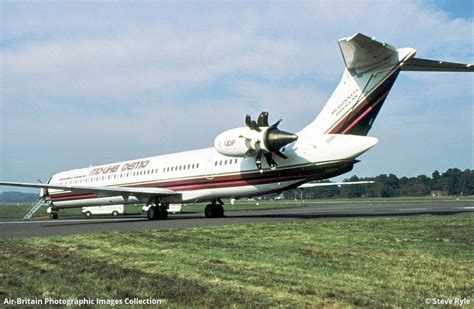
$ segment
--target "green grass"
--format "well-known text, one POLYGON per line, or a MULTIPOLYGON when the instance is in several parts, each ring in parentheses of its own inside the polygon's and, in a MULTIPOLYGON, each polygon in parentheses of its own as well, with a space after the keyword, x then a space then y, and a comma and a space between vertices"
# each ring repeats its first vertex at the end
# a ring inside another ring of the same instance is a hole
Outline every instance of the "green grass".
POLYGON ((466 297, 473 300, 474 254, 474 217, 469 215, 452 216, 426 216, 316 221, 297 223, 254 224, 178 230, 158 230, 142 232, 108 233, 39 238, 0 240, 0 302, 4 297, 55 298, 93 298, 124 299, 128 297, 165 299, 168 306, 175 307, 203 306, 208 307, 236 306, 240 307, 271 306, 306 307, 388 306, 405 307, 421 307, 425 297, 466 297))

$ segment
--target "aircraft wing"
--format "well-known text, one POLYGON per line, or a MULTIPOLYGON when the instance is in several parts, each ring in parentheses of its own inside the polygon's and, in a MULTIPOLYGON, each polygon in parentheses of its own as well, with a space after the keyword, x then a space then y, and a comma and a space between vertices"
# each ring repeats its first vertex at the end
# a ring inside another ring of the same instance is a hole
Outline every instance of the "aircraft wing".
POLYGON ((431 60, 418 58, 412 58, 403 63, 401 70, 404 71, 421 71, 444 72, 474 72, 474 66, 471 64, 464 64, 448 62, 435 60, 431 60))
POLYGON ((179 195, 180 193, 170 190, 162 188, 133 187, 127 187, 111 186, 107 187, 85 186, 68 186, 47 184, 35 183, 6 182, 0 182, 0 185, 7 186, 26 187, 31 188, 50 189, 54 189, 75 192, 81 192, 103 194, 111 194, 134 195, 138 194, 143 195, 158 196, 156 195, 164 196, 179 195))
POLYGON ((302 185, 301 185, 297 188, 307 188, 314 187, 333 186, 351 185, 362 184, 371 184, 375 182, 373 181, 356 181, 352 182, 334 182, 328 183, 312 182, 306 183, 302 185))

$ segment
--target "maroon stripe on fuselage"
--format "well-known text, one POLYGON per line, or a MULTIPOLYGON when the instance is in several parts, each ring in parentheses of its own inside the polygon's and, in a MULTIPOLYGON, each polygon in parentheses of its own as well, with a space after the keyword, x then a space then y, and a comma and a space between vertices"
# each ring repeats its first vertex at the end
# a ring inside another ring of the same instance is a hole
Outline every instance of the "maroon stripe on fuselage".
POLYGON ((70 195, 59 197, 50 195, 49 197, 53 202, 66 201, 72 200, 89 199, 96 198, 98 194, 92 193, 88 194, 76 195, 70 195))
POLYGON ((93 194, 89 192, 85 193, 65 192, 67 193, 61 192, 57 192, 59 193, 52 193, 48 196, 53 196, 57 198, 68 197, 77 197, 89 195, 93 194))

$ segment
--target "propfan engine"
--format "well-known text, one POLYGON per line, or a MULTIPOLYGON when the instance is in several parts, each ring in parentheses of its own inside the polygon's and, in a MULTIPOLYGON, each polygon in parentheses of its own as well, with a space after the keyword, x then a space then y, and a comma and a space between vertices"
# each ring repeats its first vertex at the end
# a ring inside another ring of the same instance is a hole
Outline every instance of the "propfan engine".
POLYGON ((298 136, 292 133, 286 132, 278 129, 278 125, 281 123, 282 119, 270 126, 268 123, 268 112, 264 111, 260 113, 257 121, 251 119, 250 115, 246 114, 245 121, 246 127, 242 127, 228 130, 218 135, 214 142, 215 149, 220 153, 227 156, 236 157, 247 157, 254 156, 256 165, 258 169, 262 170, 262 156, 265 157, 266 161, 271 169, 274 169, 278 166, 272 156, 274 154, 284 159, 288 158, 279 150, 283 147, 297 140, 298 136))

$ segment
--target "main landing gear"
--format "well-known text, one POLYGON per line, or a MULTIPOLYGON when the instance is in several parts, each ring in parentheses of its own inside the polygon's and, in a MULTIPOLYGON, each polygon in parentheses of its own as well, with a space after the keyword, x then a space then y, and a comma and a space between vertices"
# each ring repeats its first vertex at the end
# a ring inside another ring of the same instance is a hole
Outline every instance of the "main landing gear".
POLYGON ((157 202, 157 201, 153 203, 150 206, 147 211, 147 216, 149 220, 166 220, 168 216, 168 212, 169 204, 157 202))
POLYGON ((215 201, 217 200, 212 201, 212 203, 207 205, 204 210, 204 215, 205 213, 206 218, 219 218, 224 217, 224 213, 223 202, 219 199, 219 200, 215 201))

